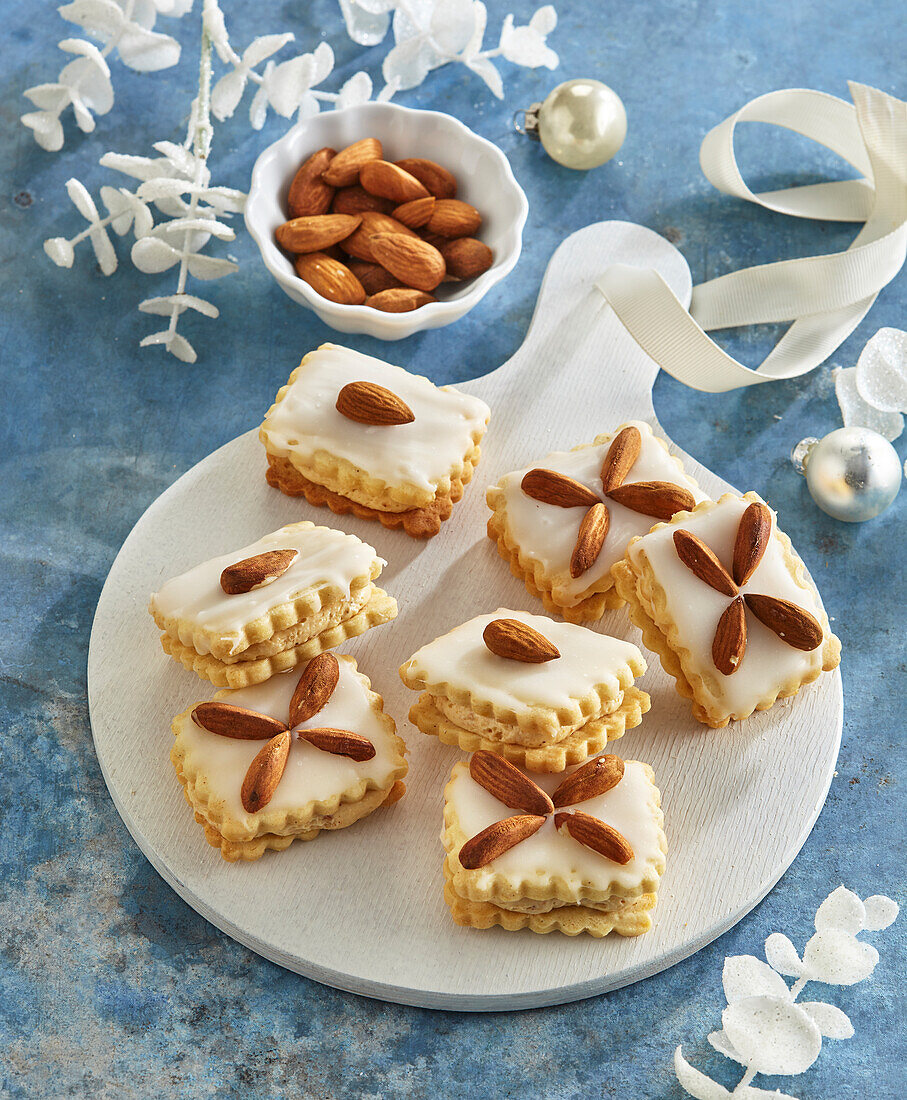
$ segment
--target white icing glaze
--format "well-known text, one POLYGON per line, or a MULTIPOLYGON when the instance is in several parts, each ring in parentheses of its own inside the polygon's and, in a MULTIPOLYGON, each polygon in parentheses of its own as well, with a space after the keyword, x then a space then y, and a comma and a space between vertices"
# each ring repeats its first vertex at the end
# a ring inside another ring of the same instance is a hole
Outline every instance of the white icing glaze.
POLYGON ((437 387, 427 379, 386 362, 340 346, 326 344, 307 356, 298 374, 279 403, 272 408, 262 426, 270 444, 292 460, 294 456, 307 466, 319 451, 340 457, 389 486, 412 485, 434 492, 439 484, 474 446, 473 433, 483 431, 490 414, 485 402, 449 387, 437 387), (368 381, 385 387, 405 401, 415 415, 413 423, 390 426, 370 426, 351 421, 336 410, 335 405, 340 388, 353 381, 368 381))
POLYGON ((202 631, 230 634, 310 589, 335 589, 349 596, 352 582, 357 578, 367 577, 376 558, 375 549, 354 536, 304 521, 283 527, 249 545, 211 559, 166 582, 151 599, 152 609, 167 619, 181 620, 180 639, 201 652, 207 652, 202 631), (245 593, 228 596, 220 586, 220 576, 225 567, 263 552, 285 548, 298 549, 298 556, 290 567, 273 582, 245 593))
MULTIPOLYGON (((609 531, 602 550, 593 566, 578 578, 570 577, 569 567, 579 527, 586 510, 584 506, 567 509, 537 501, 521 490, 522 477, 532 468, 548 468, 575 478, 598 494, 602 494, 601 467, 611 440, 603 444, 592 445, 568 452, 555 452, 521 470, 505 475, 499 483, 505 494, 508 526, 523 555, 541 564, 548 575, 558 575, 553 584, 553 595, 559 605, 570 608, 580 602, 599 581, 606 577, 612 565, 623 556, 630 539, 646 532, 658 521, 622 506, 611 500, 606 500, 610 518, 609 531)), ((643 481, 668 481, 689 488, 697 502, 706 498, 693 481, 682 473, 676 463, 644 422, 630 421, 641 431, 642 443, 640 453, 629 473, 627 483, 643 481)))
POLYGON ((618 675, 631 660, 643 661, 639 649, 631 643, 600 634, 584 627, 556 621, 544 616, 500 608, 493 613, 471 619, 419 649, 405 665, 418 680, 409 686, 424 688, 435 694, 449 683, 499 707, 522 715, 537 707, 558 708, 570 706, 603 684, 609 695, 617 697, 621 689, 618 675), (499 617, 521 620, 547 638, 557 647, 561 657, 541 664, 532 664, 497 656, 488 649, 482 637, 485 626, 499 617))
MULTIPOLYGON (((740 518, 750 502, 741 498, 727 497, 707 511, 643 537, 630 548, 629 559, 636 564, 644 552, 654 575, 666 594, 667 611, 677 626, 679 644, 690 650, 695 671, 705 677, 715 703, 729 715, 746 716, 764 698, 771 695, 782 685, 822 670, 822 646, 811 652, 798 651, 782 641, 747 610, 747 645, 744 657, 734 674, 725 676, 716 669, 710 653, 717 622, 731 600, 697 578, 679 559, 672 539, 675 529, 686 529, 705 541, 730 573, 733 557, 733 549, 740 518)), ((821 603, 813 589, 799 586, 785 561, 784 547, 776 532, 776 519, 773 512, 773 532, 764 556, 749 581, 739 589, 743 593, 760 593, 791 601, 821 620, 821 603)))
MULTIPOLYGON (((662 865, 663 855, 660 844, 660 828, 651 805, 653 787, 639 761, 626 761, 622 780, 609 791, 595 798, 560 808, 558 812, 576 809, 591 815, 618 830, 629 842, 634 854, 633 859, 625 865, 617 864, 555 829, 553 813, 536 833, 474 873, 480 887, 487 876, 503 875, 518 881, 545 884, 553 877, 563 878, 571 888, 585 887, 604 892, 611 884, 628 891, 636 889, 662 865)), ((471 838, 493 823, 520 812, 507 807, 472 779, 466 763, 459 763, 456 768, 447 797, 467 838, 471 838)), ((574 767, 563 773, 529 776, 550 795, 574 767)))
MULTIPOLYGON (((323 751, 293 736, 285 773, 264 812, 298 809, 315 800, 324 801, 354 786, 359 779, 374 779, 379 787, 384 787, 397 764, 394 740, 370 706, 364 684, 347 660, 340 656, 340 677, 330 700, 318 714, 295 729, 330 727, 350 730, 366 737, 375 746, 376 754, 371 760, 359 762, 323 751)), ((190 713, 179 723, 178 742, 185 749, 184 772, 207 776, 211 801, 221 803, 232 818, 242 821, 256 817, 245 812, 239 795, 248 766, 266 742, 234 739, 214 734, 194 724, 190 713)), ((221 697, 226 701, 287 722, 291 699, 302 670, 297 668, 253 687, 239 689, 221 697)))

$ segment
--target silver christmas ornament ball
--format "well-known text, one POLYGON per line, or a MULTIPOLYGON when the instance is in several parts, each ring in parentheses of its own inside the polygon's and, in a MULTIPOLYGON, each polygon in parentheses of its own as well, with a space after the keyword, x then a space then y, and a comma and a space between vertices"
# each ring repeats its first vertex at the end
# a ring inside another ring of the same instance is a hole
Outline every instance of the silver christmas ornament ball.
POLYGON ((876 517, 889 507, 899 492, 902 474, 900 462, 896 451, 884 437, 869 428, 846 427, 831 432, 819 441, 803 440, 794 451, 795 465, 800 460, 810 493, 819 508, 834 518, 847 522, 861 522, 876 517))
POLYGON ((548 154, 557 162, 571 169, 586 170, 600 165, 611 159, 622 146, 627 130, 627 119, 624 106, 619 96, 603 82, 588 78, 579 78, 562 83, 551 92, 542 103, 533 105, 525 111, 525 132, 540 141, 548 154))

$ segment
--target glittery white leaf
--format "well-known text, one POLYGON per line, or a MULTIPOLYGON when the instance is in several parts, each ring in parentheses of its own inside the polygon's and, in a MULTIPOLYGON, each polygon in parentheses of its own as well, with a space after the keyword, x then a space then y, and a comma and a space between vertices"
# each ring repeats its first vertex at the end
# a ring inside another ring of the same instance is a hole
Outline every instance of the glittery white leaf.
POLYGON ((236 55, 230 46, 225 24, 223 13, 217 4, 205 4, 203 10, 203 20, 204 26, 211 38, 214 49, 223 63, 231 63, 236 55))
POLYGON ((340 7, 349 36, 359 45, 368 46, 377 45, 385 38, 390 25, 390 17, 388 13, 391 5, 383 4, 377 13, 372 12, 356 0, 340 0, 340 7))
POLYGON ((719 1053, 744 1065, 744 1059, 732 1044, 723 1030, 710 1032, 707 1037, 709 1042, 719 1053))
POLYGON ((112 219, 111 226, 118 235, 123 236, 133 227, 137 238, 146 235, 153 228, 153 218, 145 203, 133 193, 123 188, 119 189, 105 185, 100 188, 101 199, 112 219))
POLYGON ((152 0, 155 7, 160 14, 178 18, 189 13, 193 6, 193 0, 152 0))
POLYGON ((247 81, 247 71, 242 68, 237 68, 221 77, 214 86, 211 92, 211 109, 216 118, 222 121, 232 116, 242 97, 247 81))
POLYGON ((36 142, 47 151, 57 151, 62 147, 64 140, 64 131, 57 115, 42 111, 37 112, 30 112, 22 115, 20 121, 33 132, 36 142))
POLYGON ((799 977, 802 973, 802 964, 792 941, 785 935, 781 933, 773 933, 765 941, 765 953, 767 961, 778 973, 789 976, 799 977))
POLYGON ((100 218, 95 204, 90 194, 81 182, 75 178, 70 178, 65 185, 67 193, 79 212, 90 222, 96 222, 100 218))
MULTIPOLYGON (((167 141, 154 142, 153 148, 160 153, 167 160, 174 171, 191 179, 195 178, 198 165, 197 160, 193 153, 179 144, 167 141)), ((204 175, 207 181, 207 168, 204 175)))
POLYGON ((481 49, 487 24, 487 9, 482 0, 474 0, 473 9, 474 24, 472 35, 462 50, 462 58, 466 63, 477 54, 481 49))
POLYGON ((503 55, 507 60, 519 65, 532 68, 541 67, 556 68, 559 62, 558 54, 547 46, 543 35, 537 32, 532 25, 514 27, 512 14, 505 18, 501 31, 500 46, 503 55))
POLYGON ((70 90, 61 83, 48 83, 27 89, 23 94, 39 109, 59 113, 70 101, 70 90))
POLYGON ((768 965, 752 955, 726 956, 722 978, 725 995, 729 1004, 747 997, 758 995, 764 995, 784 998, 789 997, 789 990, 782 977, 768 965))
POLYGON ((446 0, 433 9, 430 25, 432 38, 441 52, 453 55, 459 54, 471 40, 476 24, 476 11, 472 0, 446 0))
POLYGON ((555 8, 550 5, 546 5, 536 10, 530 20, 529 25, 534 32, 544 37, 553 32, 557 24, 557 14, 555 8))
POLYGON ((167 170, 167 166, 156 159, 140 156, 134 156, 109 152, 103 155, 99 161, 100 165, 120 172, 133 178, 141 180, 153 179, 164 174, 167 170))
POLYGON ((127 21, 123 10, 112 0, 74 0, 74 2, 60 6, 57 11, 66 20, 78 25, 90 35, 106 44, 115 38, 127 21))
POLYGON ((882 328, 867 342, 857 362, 857 387, 862 398, 876 408, 888 412, 900 411, 907 412, 907 332, 892 328, 882 328))
POLYGON ((398 6, 399 0, 355 0, 356 4, 362 9, 367 12, 374 15, 392 12, 398 6))
POLYGON ((147 336, 140 341, 140 347, 161 345, 165 346, 166 350, 182 361, 192 363, 196 361, 196 353, 191 344, 181 335, 174 331, 166 330, 147 336))
POLYGON ((131 250, 131 259, 135 267, 147 274, 156 274, 167 270, 179 263, 181 259, 181 252, 158 237, 147 236, 135 242, 131 250))
POLYGON ((814 924, 818 932, 824 929, 839 929, 855 935, 862 930, 865 913, 865 909, 861 900, 857 895, 843 886, 838 886, 823 902, 816 913, 814 924))
POLYGON ((161 224, 155 230, 155 235, 165 239, 173 236, 178 237, 185 231, 199 232, 223 240, 231 241, 235 239, 235 231, 231 228, 216 220, 197 217, 180 217, 161 224))
POLYGON ((74 248, 67 239, 60 237, 44 240, 43 250, 55 265, 71 269, 74 259, 74 248))
POLYGON ((367 73, 361 71, 356 73, 345 82, 338 96, 336 107, 340 109, 353 106, 357 106, 368 101, 372 93, 372 81, 367 73))
POLYGON ((865 913, 864 924, 864 929, 873 931, 882 930, 890 926, 899 914, 899 906, 894 900, 884 895, 872 895, 864 900, 865 913))
POLYGON ((307 92, 303 96, 299 104, 298 112, 297 116, 299 120, 304 120, 315 116, 320 113, 320 105, 318 100, 311 92, 307 92))
POLYGON ((838 928, 830 927, 818 932, 808 941, 804 953, 804 975, 811 980, 840 985, 851 985, 863 980, 871 974, 878 962, 878 953, 874 947, 857 939, 851 934, 838 928))
MULTIPOLYGON (((250 104, 249 117, 251 126, 255 130, 261 130, 266 120, 268 104, 268 95, 267 84, 263 83, 256 91, 250 104)), ((273 64, 269 62, 269 67, 273 64)))
POLYGON ((60 72, 60 81, 70 86, 70 100, 78 99, 96 114, 101 115, 106 114, 112 107, 114 99, 113 89, 106 63, 99 65, 96 57, 84 56, 71 61, 60 72))
POLYGON ((319 84, 330 75, 334 67, 334 53, 328 43, 322 41, 312 53, 304 56, 312 58, 312 70, 310 78, 310 85, 314 86, 319 84))
POLYGON ((110 275, 116 270, 118 262, 115 251, 105 228, 97 224, 89 232, 89 238, 100 267, 104 275, 110 275))
POLYGON ((198 191, 199 196, 206 201, 221 214, 228 215, 232 213, 240 213, 244 210, 247 197, 245 193, 236 189, 222 186, 205 187, 198 191))
POLYGON ((686 1092, 697 1100, 727 1100, 731 1095, 729 1091, 717 1082, 693 1067, 683 1057, 681 1047, 677 1046, 674 1056, 674 1068, 677 1079, 686 1092))
POLYGON ((235 272, 239 265, 232 261, 203 255, 191 255, 187 261, 188 271, 193 277, 204 280, 211 280, 220 278, 235 272))
POLYGON ((488 58, 477 57, 468 62, 468 67, 482 79, 498 99, 503 99, 503 81, 497 69, 488 58))
POLYGON ((395 83, 399 89, 404 90, 418 86, 425 78, 432 67, 440 63, 438 55, 421 35, 402 41, 389 52, 382 65, 382 75, 387 83, 395 83))
POLYGON ((179 42, 171 36, 143 28, 134 23, 129 23, 117 40, 117 50, 122 61, 133 69, 140 72, 153 72, 174 66, 178 63, 181 50, 179 42))
POLYGON ((890 412, 877 409, 864 400, 857 387, 857 367, 851 368, 836 368, 832 371, 836 395, 841 412, 844 425, 868 428, 877 432, 890 441, 900 437, 904 428, 904 418, 900 412, 890 412))
POLYGON ((175 294, 146 299, 139 303, 138 307, 140 311, 151 314, 170 316, 175 313, 178 315, 188 309, 194 310, 210 318, 215 318, 219 317, 219 311, 213 304, 193 295, 175 293, 175 294))
POLYGON ((187 180, 164 176, 148 180, 140 184, 136 193, 142 200, 151 202, 163 198, 174 198, 189 192, 192 185, 187 180))
POLYGON ((852 1037, 854 1033, 854 1029, 848 1016, 840 1009, 833 1005, 823 1002, 800 1002, 800 1006, 812 1019, 824 1037, 836 1039, 846 1039, 852 1037))
POLYGON ((274 54, 294 39, 294 35, 290 33, 275 34, 258 37, 251 43, 243 53, 242 58, 243 66, 248 69, 254 67, 274 54))
POLYGON ((767 996, 755 996, 734 1002, 722 1012, 722 1024, 729 1040, 748 1067, 764 1074, 794 1075, 804 1072, 817 1058, 821 1049, 821 1033, 809 1015, 787 998, 767 996))

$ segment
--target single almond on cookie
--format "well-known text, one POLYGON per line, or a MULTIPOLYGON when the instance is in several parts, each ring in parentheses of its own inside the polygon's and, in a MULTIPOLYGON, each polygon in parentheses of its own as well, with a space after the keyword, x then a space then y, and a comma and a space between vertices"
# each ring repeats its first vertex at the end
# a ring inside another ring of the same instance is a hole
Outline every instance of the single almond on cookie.
POLYGON ((616 502, 633 511, 668 522, 677 511, 690 510, 696 505, 691 491, 669 482, 652 481, 625 484, 609 492, 608 496, 616 502))
POLYGON ((575 579, 584 574, 596 561, 604 544, 610 525, 610 516, 605 504, 599 501, 587 511, 582 520, 570 562, 570 575, 575 579))
POLYGON ((545 816, 529 815, 518 815, 494 823, 466 842, 461 848, 458 855, 461 866, 467 870, 478 869, 487 865, 525 839, 533 835, 545 822, 545 816))
POLYGON ((560 654, 556 647, 540 633, 521 621, 513 619, 498 619, 488 623, 483 632, 483 640, 487 648, 497 656, 526 663, 542 663, 559 658, 560 654))
POLYGON ((262 740, 269 739, 284 731, 286 727, 284 723, 267 715, 242 707, 217 700, 198 704, 192 711, 192 720, 199 726, 213 733, 235 739, 252 740, 262 740))
POLYGON ((433 161, 422 158, 407 158, 394 163, 420 181, 430 194, 439 199, 453 198, 457 191, 457 183, 455 177, 445 168, 433 161))
POLYGON ((604 493, 609 493, 622 485, 639 455, 642 443, 642 438, 639 429, 632 425, 624 428, 615 436, 610 445, 602 465, 601 478, 604 493))
POLYGON ((323 297, 338 304, 353 305, 364 304, 366 297, 365 289, 346 265, 322 252, 314 252, 297 256, 293 263, 297 275, 323 297))
POLYGON ((431 217, 436 201, 434 196, 428 195, 404 203, 396 207, 392 212, 392 216, 409 227, 415 229, 425 225, 431 217))
POLYGON ((335 407, 346 418, 362 424, 377 426, 395 426, 413 422, 415 418, 413 412, 405 402, 391 391, 379 385, 365 381, 354 381, 343 386, 338 395, 335 407))
POLYGON ((564 831, 585 846, 597 852, 612 861, 622 865, 631 861, 634 856, 633 849, 625 837, 617 830, 596 818, 581 811, 574 811, 570 813, 558 813, 554 815, 555 828, 559 831, 564 831))
POLYGON ((747 631, 744 604, 742 598, 737 597, 724 611, 718 621, 712 645, 712 658, 716 668, 724 675, 730 676, 737 670, 745 654, 747 639, 747 631))
POLYGON ((454 279, 461 280, 473 278, 483 273, 491 267, 494 261, 494 255, 491 249, 483 242, 470 236, 451 240, 440 238, 444 243, 436 245, 444 258, 448 276, 454 279))
POLYGON ((673 535, 673 540, 678 557, 695 576, 720 593, 732 597, 738 595, 738 588, 715 554, 704 542, 691 532, 679 528, 673 535))
POLYGON ((353 233, 342 241, 341 248, 347 253, 358 259, 373 263, 379 262, 373 252, 370 243, 375 234, 401 234, 417 238, 417 233, 388 215, 373 211, 365 211, 360 215, 361 223, 353 233))
POLYGON ((405 287, 392 287, 369 296, 364 304, 385 312, 397 313, 408 312, 437 301, 435 297, 423 291, 405 287))
POLYGON ((373 160, 363 165, 359 174, 360 185, 368 192, 391 200, 397 204, 403 204, 419 198, 429 197, 428 191, 415 177, 393 163, 382 160, 373 160))
POLYGON ((311 660, 300 676, 290 703, 289 712, 289 723, 292 728, 312 718, 326 705, 338 683, 340 670, 337 658, 332 653, 322 653, 311 660))
POLYGON ((225 593, 231 595, 242 594, 268 585, 285 573, 298 557, 298 549, 282 549, 267 552, 242 560, 227 567, 221 572, 220 585, 225 593))
POLYGON ((358 179, 362 166, 370 161, 380 159, 383 154, 381 142, 373 138, 365 138, 344 148, 332 158, 322 176, 325 182, 334 187, 344 187, 354 184, 358 179))
POLYGON ((738 585, 743 585, 748 581, 761 561, 769 542, 772 528, 772 515, 768 507, 760 502, 753 502, 745 509, 738 526, 733 555, 733 576, 738 585))
POLYGON ((369 244, 375 260, 410 287, 428 292, 432 291, 443 279, 446 269, 443 257, 437 249, 417 237, 392 233, 377 233, 370 237, 369 244))
POLYGON ((297 730, 297 736, 321 750, 334 755, 342 755, 357 761, 362 761, 374 758, 376 750, 373 744, 364 736, 350 731, 325 727, 297 730))
POLYGON ((622 779, 624 772, 624 761, 614 754, 605 754, 590 761, 569 775, 561 782, 552 795, 553 805, 558 808, 571 805, 597 797, 616 786, 622 779))
POLYGON ((448 238, 473 237, 481 225, 481 215, 475 207, 458 199, 440 199, 436 203, 427 226, 429 232, 448 238))
POLYGON ((765 595, 753 594, 744 595, 746 605, 756 618, 776 634, 779 638, 792 647, 802 651, 813 651, 823 642, 823 628, 816 618, 804 609, 789 601, 765 595))
POLYGON ((389 214, 395 205, 391 201, 376 195, 372 195, 358 184, 338 189, 334 195, 331 205, 331 211, 337 213, 356 214, 368 211, 389 214))
POLYGON ((245 810, 250 813, 258 812, 271 800, 285 770, 292 736, 287 729, 270 739, 252 761, 241 786, 241 801, 245 810))
POLYGON ((553 470, 542 468, 535 468, 526 473, 521 482, 521 488, 524 493, 540 502, 565 508, 578 507, 588 508, 599 502, 599 497, 590 489, 579 481, 553 470))
POLYGON ((336 190, 322 180, 322 174, 335 154, 335 150, 325 147, 313 154, 301 165, 292 182, 288 193, 287 207, 290 220, 302 216, 325 214, 330 209, 336 190))
POLYGON ((358 280, 365 290, 367 295, 374 295, 388 289, 401 287, 402 285, 398 279, 380 265, 360 260, 351 260, 348 265, 349 269, 358 280))
POLYGON ((554 811, 554 805, 546 792, 516 767, 496 754, 485 750, 477 750, 471 757, 469 767, 471 778, 506 806, 521 810, 525 813, 543 816, 554 811))
POLYGON ((361 215, 329 214, 299 217, 285 223, 275 230, 275 240, 286 251, 299 254, 320 251, 349 237, 357 228, 361 221, 361 215))

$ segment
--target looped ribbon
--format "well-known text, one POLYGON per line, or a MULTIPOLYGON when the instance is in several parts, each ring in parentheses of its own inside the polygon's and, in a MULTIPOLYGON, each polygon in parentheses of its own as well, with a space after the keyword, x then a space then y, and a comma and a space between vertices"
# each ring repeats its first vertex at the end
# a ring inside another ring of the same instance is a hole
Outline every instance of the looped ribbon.
POLYGON ((897 275, 907 255, 907 103, 865 85, 849 83, 853 103, 806 88, 781 90, 757 97, 710 131, 701 143, 700 164, 707 179, 722 192, 794 217, 865 223, 846 251, 760 265, 731 273, 694 286, 689 313, 657 271, 621 265, 609 267, 596 283, 628 332, 663 370, 695 389, 716 392, 802 375, 822 363, 858 325, 883 287, 897 275), (763 122, 787 128, 831 149, 856 169, 862 178, 755 193, 746 186, 734 156, 734 133, 738 122, 763 122), (725 353, 706 332, 734 326, 793 321, 766 359, 754 370, 725 353))

